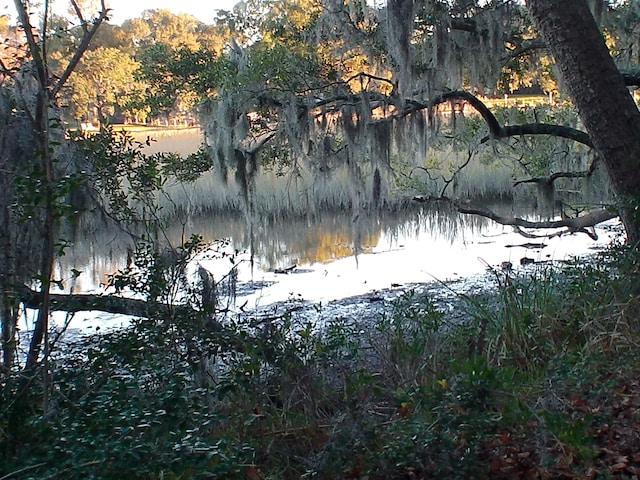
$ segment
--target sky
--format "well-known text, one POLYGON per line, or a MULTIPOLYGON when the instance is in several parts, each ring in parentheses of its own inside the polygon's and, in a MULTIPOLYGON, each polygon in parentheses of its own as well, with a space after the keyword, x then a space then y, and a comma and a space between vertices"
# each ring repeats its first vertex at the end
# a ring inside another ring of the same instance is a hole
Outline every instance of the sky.
MULTIPOLYGON (((120 24, 126 19, 140 16, 141 12, 148 9, 168 9, 175 13, 188 13, 194 15, 203 22, 208 24, 212 23, 216 10, 231 10, 239 0, 107 0, 107 4, 112 10, 109 23, 120 24)), ((13 0, 0 0, 0 15, 6 14, 15 19, 15 8, 13 0)), ((65 0, 57 0, 53 2, 54 6, 65 11, 69 2, 65 0)))

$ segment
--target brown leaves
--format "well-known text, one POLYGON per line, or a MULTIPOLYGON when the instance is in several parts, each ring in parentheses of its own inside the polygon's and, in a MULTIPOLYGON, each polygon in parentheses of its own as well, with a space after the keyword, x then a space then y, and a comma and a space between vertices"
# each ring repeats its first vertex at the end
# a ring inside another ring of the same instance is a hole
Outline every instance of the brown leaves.
POLYGON ((484 456, 487 460, 487 477, 494 479, 562 479, 570 480, 608 478, 640 479, 640 387, 637 382, 625 380, 611 388, 586 389, 564 392, 561 411, 557 412, 570 425, 574 422, 583 422, 586 427, 582 440, 555 435, 545 421, 516 426, 511 429, 502 429, 482 445, 484 456))

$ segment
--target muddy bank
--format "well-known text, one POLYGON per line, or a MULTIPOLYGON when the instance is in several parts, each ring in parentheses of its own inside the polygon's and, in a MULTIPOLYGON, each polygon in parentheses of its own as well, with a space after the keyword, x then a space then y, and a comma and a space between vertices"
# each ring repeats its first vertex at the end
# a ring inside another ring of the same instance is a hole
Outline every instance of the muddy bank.
MULTIPOLYGON (((390 314, 395 306, 403 297, 412 298, 418 301, 426 296, 437 310, 445 314, 447 323, 460 323, 470 319, 470 305, 467 299, 476 295, 494 293, 500 281, 504 281, 507 275, 531 274, 537 269, 550 267, 552 262, 545 262, 507 271, 500 269, 489 269, 484 273, 465 278, 443 282, 435 280, 397 285, 323 303, 306 300, 299 296, 293 296, 287 300, 249 310, 233 313, 249 323, 262 323, 289 317, 295 324, 313 323, 319 327, 337 319, 346 320, 353 324, 361 323, 363 327, 369 325, 383 314, 390 314)), ((249 286, 239 286, 241 292, 249 286)))

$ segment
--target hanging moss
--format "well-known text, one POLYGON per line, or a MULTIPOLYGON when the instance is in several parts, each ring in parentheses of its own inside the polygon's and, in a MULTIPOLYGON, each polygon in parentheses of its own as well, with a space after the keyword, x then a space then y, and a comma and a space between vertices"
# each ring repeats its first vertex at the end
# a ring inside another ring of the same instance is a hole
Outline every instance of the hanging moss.
POLYGON ((381 204, 381 192, 382 186, 380 172, 377 166, 374 171, 373 179, 372 184, 372 194, 373 204, 374 208, 378 209, 381 204))
POLYGON ((489 175, 484 173, 489 162, 473 162, 461 172, 455 171, 487 133, 486 126, 473 125, 473 118, 465 118, 461 104, 452 103, 445 115, 443 106, 406 113, 405 107, 427 102, 453 89, 477 87, 486 93, 494 90, 500 78, 505 39, 522 19, 513 2, 462 2, 390 0, 383 6, 360 0, 324 0, 321 12, 306 28, 303 41, 316 44, 292 46, 291 55, 309 46, 305 54, 316 62, 292 73, 286 70, 300 65, 272 65, 273 76, 269 78, 268 61, 264 48, 242 48, 235 42, 229 47, 228 56, 236 77, 230 79, 203 111, 206 134, 221 171, 243 169, 236 175, 245 201, 251 201, 250 188, 262 156, 261 138, 269 137, 269 152, 264 156, 281 175, 286 173, 307 191, 297 194, 312 199, 319 189, 332 184, 330 176, 345 174, 352 183, 350 205, 355 208, 380 204, 393 186, 392 164, 401 165, 407 175, 416 176, 416 168, 426 170, 428 188, 437 195, 448 179, 460 194, 494 195, 498 188, 507 188, 511 180, 506 172, 512 167, 499 168, 493 161, 489 175), (259 62, 251 57, 252 52, 261 51, 259 62), (260 74, 251 71, 251 61, 260 74), (247 165, 251 158, 256 168, 247 165), (292 78, 291 85, 282 79, 292 78))
POLYGON ((387 0, 387 44, 389 52, 396 62, 398 68, 400 92, 406 94, 410 93, 412 87, 411 74, 412 76, 411 53, 411 40, 413 29, 413 22, 414 14, 413 10, 414 4, 414 0, 387 0))
POLYGON ((388 167, 390 165, 392 141, 392 133, 391 122, 385 121, 381 121, 375 123, 370 126, 371 138, 372 158, 373 163, 377 164, 381 163, 383 165, 388 167))

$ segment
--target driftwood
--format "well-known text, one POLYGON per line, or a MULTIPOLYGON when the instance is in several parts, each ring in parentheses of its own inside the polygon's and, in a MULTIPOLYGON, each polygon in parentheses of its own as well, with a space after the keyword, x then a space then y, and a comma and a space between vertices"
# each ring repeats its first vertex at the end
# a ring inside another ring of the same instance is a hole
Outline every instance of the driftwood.
POLYGON ((291 273, 297 268, 297 264, 294 264, 287 267, 274 269, 274 273, 277 274, 287 274, 291 273))

